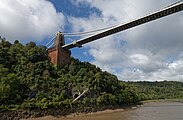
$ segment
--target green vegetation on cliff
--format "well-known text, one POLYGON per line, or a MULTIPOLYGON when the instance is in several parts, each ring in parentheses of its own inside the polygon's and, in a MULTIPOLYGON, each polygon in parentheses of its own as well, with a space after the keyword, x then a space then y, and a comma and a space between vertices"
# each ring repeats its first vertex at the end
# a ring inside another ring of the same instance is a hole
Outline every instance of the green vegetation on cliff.
POLYGON ((17 40, 12 44, 5 40, 1 40, 0 43, 0 107, 1 110, 10 109, 41 109, 56 108, 67 109, 75 107, 79 108, 80 107, 105 106, 119 106, 124 105, 135 104, 139 102, 139 99, 136 93, 131 89, 129 85, 123 82, 118 81, 117 77, 107 72, 104 72, 99 68, 87 62, 80 62, 72 57, 71 63, 66 65, 61 68, 55 68, 53 64, 50 62, 45 46, 38 46, 33 42, 23 45, 17 40), (72 103, 73 100, 85 90, 89 91, 80 99, 72 103))
POLYGON ((23 45, 16 40, 13 44, 10 43, 4 39, 0 41, 0 111, 5 110, 15 110, 20 109, 33 110, 52 109, 50 108, 64 109, 69 110, 75 108, 82 110, 92 108, 100 108, 112 106, 120 106, 136 104, 141 100, 164 99, 168 99, 183 98, 183 83, 179 82, 169 82, 165 81, 161 82, 123 82, 118 80, 117 77, 107 72, 102 71, 101 69, 87 62, 81 62, 71 57, 71 62, 61 68, 57 68, 51 63, 47 53, 46 47, 42 46, 38 46, 33 42, 23 45), (81 98, 74 102, 71 102, 86 89, 87 91, 81 98))

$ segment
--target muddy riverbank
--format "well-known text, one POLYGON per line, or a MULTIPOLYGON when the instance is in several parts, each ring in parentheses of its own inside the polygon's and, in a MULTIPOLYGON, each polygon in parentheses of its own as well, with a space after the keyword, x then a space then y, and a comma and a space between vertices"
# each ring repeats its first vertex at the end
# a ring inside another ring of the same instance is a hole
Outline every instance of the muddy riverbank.
POLYGON ((65 117, 59 117, 49 116, 38 118, 31 118, 27 120, 183 120, 183 103, 179 102, 165 101, 159 101, 157 102, 149 102, 144 104, 143 106, 136 109, 126 110, 121 109, 115 110, 108 110, 100 112, 86 114, 80 115, 72 115, 65 117))
MULTIPOLYGON (((8 120, 6 119, 13 120, 25 119, 32 120, 60 120, 65 119, 70 120, 74 119, 78 120, 82 119, 85 120, 84 118, 91 118, 91 120, 93 120, 97 116, 101 117, 102 115, 106 120, 108 119, 104 117, 106 116, 110 117, 109 118, 113 116, 115 118, 112 120, 119 120, 113 115, 117 115, 119 117, 118 113, 124 116, 123 118, 126 116, 126 113, 130 113, 137 110, 138 111, 142 109, 142 110, 148 108, 149 112, 153 108, 157 109, 155 108, 163 109, 160 107, 167 108, 174 107, 173 109, 177 109, 175 107, 179 107, 177 106, 180 105, 179 109, 182 109, 182 113, 183 111, 183 104, 182 102, 183 100, 177 99, 179 100, 157 100, 145 101, 144 100, 143 105, 133 106, 117 106, 97 107, 86 107, 81 109, 81 108, 64 109, 53 109, 45 110, 19 111, 11 111, 1 112, 0 115, 0 120, 8 120), (124 114, 125 112, 125 116, 124 114)), ((124 120, 128 120, 129 119, 124 119, 124 120)), ((150 113, 145 113, 148 114, 150 113)), ((134 115, 129 115, 132 116, 134 115)), ((123 120, 123 119, 119 119, 122 120, 123 120)))
POLYGON ((97 114, 109 112, 121 111, 128 110, 132 108, 134 108, 134 106, 107 106, 101 107, 95 106, 93 107, 86 107, 80 108, 62 109, 56 109, 38 110, 23 110, 9 111, 1 112, 0 115, 0 120, 17 120, 21 119, 36 118, 47 116, 52 116, 56 118, 65 118, 66 116, 69 117, 83 116, 87 114, 97 114))

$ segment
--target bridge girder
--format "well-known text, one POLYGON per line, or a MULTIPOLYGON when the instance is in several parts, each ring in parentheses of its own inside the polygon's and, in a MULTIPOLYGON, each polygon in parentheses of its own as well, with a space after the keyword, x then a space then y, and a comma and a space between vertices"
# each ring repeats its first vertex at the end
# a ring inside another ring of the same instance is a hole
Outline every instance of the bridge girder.
POLYGON ((175 13, 179 12, 183 10, 183 2, 179 2, 181 3, 178 3, 174 5, 170 6, 158 11, 141 18, 137 19, 127 23, 123 24, 120 25, 113 28, 111 28, 107 30, 93 35, 79 40, 75 41, 72 43, 67 44, 62 46, 63 49, 70 49, 78 46, 82 46, 82 45, 96 40, 113 34, 129 29, 139 25, 147 23, 158 19, 175 13))

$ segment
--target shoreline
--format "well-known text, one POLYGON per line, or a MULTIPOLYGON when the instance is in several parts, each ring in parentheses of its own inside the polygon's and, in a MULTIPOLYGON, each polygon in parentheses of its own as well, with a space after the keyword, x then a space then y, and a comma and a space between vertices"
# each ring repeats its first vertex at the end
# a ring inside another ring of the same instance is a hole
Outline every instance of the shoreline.
POLYGON ((143 105, 144 104, 152 102, 179 102, 183 103, 183 99, 161 99, 157 100, 149 100, 141 101, 143 105))
MULTIPOLYGON (((126 108, 109 109, 108 109, 101 111, 94 112, 88 113, 75 113, 65 116, 56 117, 52 116, 48 115, 50 116, 46 116, 37 118, 29 118, 26 120, 72 120, 77 119, 81 117, 89 117, 93 116, 102 115, 113 113, 120 112, 127 112, 132 110, 137 109, 140 107, 144 106, 151 103, 158 102, 156 103, 161 102, 179 102, 183 103, 183 99, 162 99, 158 100, 150 100, 142 101, 143 104, 142 105, 130 106, 126 108)), ((26 119, 21 119, 24 120, 26 119)))
POLYGON ((122 108, 110 109, 106 109, 101 111, 97 111, 93 112, 85 113, 78 112, 74 113, 64 116, 60 115, 62 116, 58 116, 56 117, 51 115, 35 118, 21 119, 22 120, 62 120, 73 119, 83 117, 92 116, 103 115, 112 113, 123 112, 127 112, 138 108, 144 105, 135 105, 133 106, 126 106, 122 108))
MULTIPOLYGON (((136 109, 149 103, 158 102, 179 102, 183 103, 183 99, 162 99, 158 100, 151 100, 141 101, 142 104, 141 105, 117 106, 106 106, 102 108, 100 107, 95 107, 91 109, 85 110, 88 112, 80 111, 76 109, 72 111, 73 110, 66 110, 64 111, 68 114, 64 114, 62 113, 64 110, 55 109, 41 110, 29 111, 28 113, 25 109, 25 111, 8 111, 4 113, 4 115, 6 114, 10 120, 16 118, 14 119, 29 120, 57 120, 68 119, 72 119, 81 117, 99 115, 104 114, 108 114, 118 112, 125 112, 136 109), (23 116, 24 114, 28 115, 29 113, 29 116, 23 116), (13 115, 11 117, 11 114, 15 114, 13 115), (10 117, 8 116, 9 114, 10 116, 10 117), (14 113, 17 112, 16 114, 14 113), (75 112, 76 111, 78 112, 75 112), (34 115, 35 114, 37 115, 34 115)), ((1 112, 0 115, 3 115, 1 112)))
MULTIPOLYGON (((64 119, 62 120, 67 119, 72 119, 81 117, 85 116, 83 117, 98 115, 113 113, 118 112, 124 112, 129 111, 133 109, 134 109, 134 107, 131 107, 132 108, 124 109, 126 108, 122 108, 118 109, 120 108, 116 109, 108 109, 101 111, 94 112, 88 113, 73 113, 69 115, 56 117, 54 116, 49 115, 47 116, 36 118, 20 119, 23 120, 60 120, 64 119)), ((135 107, 135 109, 136 108, 138 107, 135 107)))
POLYGON ((60 118, 64 119, 68 118, 72 118, 84 116, 96 115, 112 113, 117 112, 121 112, 128 111, 133 109, 137 109, 136 108, 141 105, 128 105, 123 106, 105 106, 101 107, 97 106, 91 107, 75 108, 69 109, 56 109, 38 110, 18 110, 12 111, 0 112, 0 119, 5 120, 5 119, 14 120, 20 120, 18 119, 24 120, 28 119, 29 120, 49 120, 50 118, 50 117, 54 119, 59 118, 60 120, 60 118), (48 116, 49 118, 49 119, 47 118, 48 116))

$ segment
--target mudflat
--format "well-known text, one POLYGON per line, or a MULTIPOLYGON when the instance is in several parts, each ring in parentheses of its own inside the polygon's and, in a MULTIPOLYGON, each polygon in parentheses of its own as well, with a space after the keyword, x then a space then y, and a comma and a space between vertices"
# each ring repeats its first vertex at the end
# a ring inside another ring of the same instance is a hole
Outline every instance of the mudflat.
POLYGON ((37 118, 30 118, 27 120, 183 120, 183 103, 179 102, 165 101, 160 101, 158 102, 149 102, 145 103, 142 107, 138 107, 133 109, 125 109, 107 110, 93 113, 83 114, 77 113, 69 115, 65 117, 61 116, 60 117, 48 116, 37 118))
POLYGON ((109 109, 107 110, 101 111, 89 113, 85 114, 86 113, 76 113, 69 115, 62 117, 64 116, 56 117, 52 116, 48 116, 36 118, 20 119, 23 120, 79 120, 83 119, 84 120, 86 117, 86 119, 89 118, 95 118, 93 117, 102 115, 106 116, 104 115, 115 113, 127 111, 127 109, 117 109, 113 110, 109 109))

